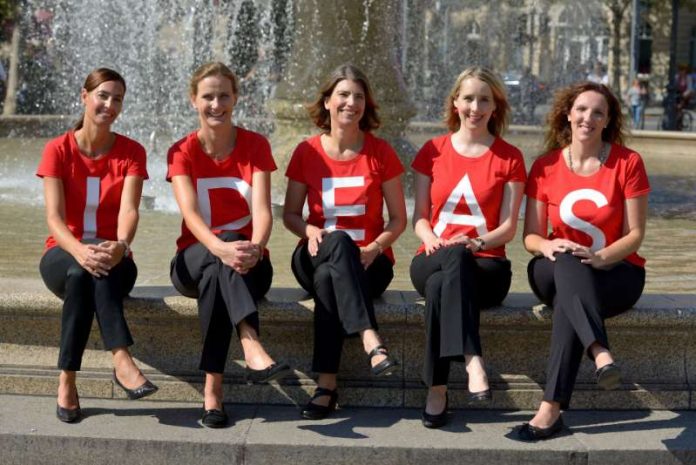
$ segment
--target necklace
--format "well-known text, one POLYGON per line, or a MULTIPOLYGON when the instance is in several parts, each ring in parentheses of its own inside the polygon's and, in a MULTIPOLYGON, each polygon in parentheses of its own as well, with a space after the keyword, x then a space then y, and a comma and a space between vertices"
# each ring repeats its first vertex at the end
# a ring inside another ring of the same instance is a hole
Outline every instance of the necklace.
MULTIPOLYGON (((608 148, 609 144, 603 143, 599 153, 597 157, 601 167, 605 163, 608 153, 607 146, 608 148)), ((571 147, 569 144, 568 149, 568 157, 567 155, 568 162, 568 166, 571 172, 575 173, 573 164, 573 160, 571 151, 571 147)))

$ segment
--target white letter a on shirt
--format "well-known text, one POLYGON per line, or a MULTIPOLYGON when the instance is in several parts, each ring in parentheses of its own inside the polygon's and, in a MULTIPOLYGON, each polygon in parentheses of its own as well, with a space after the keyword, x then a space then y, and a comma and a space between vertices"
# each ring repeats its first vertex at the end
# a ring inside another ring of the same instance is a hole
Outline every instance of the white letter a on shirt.
POLYGON ((465 225, 474 226, 479 236, 487 233, 486 221, 473 191, 473 189, 467 173, 460 181, 450 194, 439 215, 438 222, 432 230, 439 238, 446 228, 448 224, 465 225), (463 214, 455 214, 454 211, 459 202, 463 196, 465 201, 471 212, 471 215, 463 214))

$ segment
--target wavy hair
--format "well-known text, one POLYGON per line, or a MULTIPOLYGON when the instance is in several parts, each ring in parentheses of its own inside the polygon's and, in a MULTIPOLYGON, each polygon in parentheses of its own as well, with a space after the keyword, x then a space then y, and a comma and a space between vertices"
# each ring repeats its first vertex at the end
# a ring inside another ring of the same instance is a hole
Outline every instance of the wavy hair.
POLYGON ((556 92, 551 108, 547 116, 547 129, 544 140, 544 153, 570 145, 572 137, 570 124, 568 117, 575 101, 580 94, 590 91, 603 95, 608 105, 609 120, 606 128, 602 130, 602 141, 623 145, 626 136, 623 124, 623 116, 620 102, 611 90, 603 84, 585 81, 573 84, 556 92))
POLYGON ((324 103, 332 94, 334 89, 339 82, 345 80, 355 81, 360 83, 365 94, 365 108, 364 113, 359 123, 359 129, 367 132, 379 128, 381 123, 377 113, 378 107, 375 101, 366 75, 358 68, 351 64, 343 64, 334 69, 330 76, 319 89, 317 97, 315 100, 306 106, 310 116, 315 125, 327 133, 331 130, 331 125, 330 112, 325 108, 324 103))

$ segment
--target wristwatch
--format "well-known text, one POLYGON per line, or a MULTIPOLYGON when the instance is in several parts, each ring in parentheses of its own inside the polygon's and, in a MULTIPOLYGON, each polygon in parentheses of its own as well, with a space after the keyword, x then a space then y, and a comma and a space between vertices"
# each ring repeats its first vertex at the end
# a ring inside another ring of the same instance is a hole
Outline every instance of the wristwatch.
POLYGON ((127 241, 125 240, 119 240, 118 243, 124 246, 124 252, 122 258, 122 259, 128 257, 130 254, 130 247, 127 241))

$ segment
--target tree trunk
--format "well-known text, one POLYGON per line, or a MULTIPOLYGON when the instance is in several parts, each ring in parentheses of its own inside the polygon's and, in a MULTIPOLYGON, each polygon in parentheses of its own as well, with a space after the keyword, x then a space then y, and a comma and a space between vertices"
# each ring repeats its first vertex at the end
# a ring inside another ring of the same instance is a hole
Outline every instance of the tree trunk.
POLYGON ((15 22, 11 39, 10 60, 6 90, 3 111, 4 116, 16 114, 16 98, 18 83, 19 53, 20 33, 19 22, 15 22))

